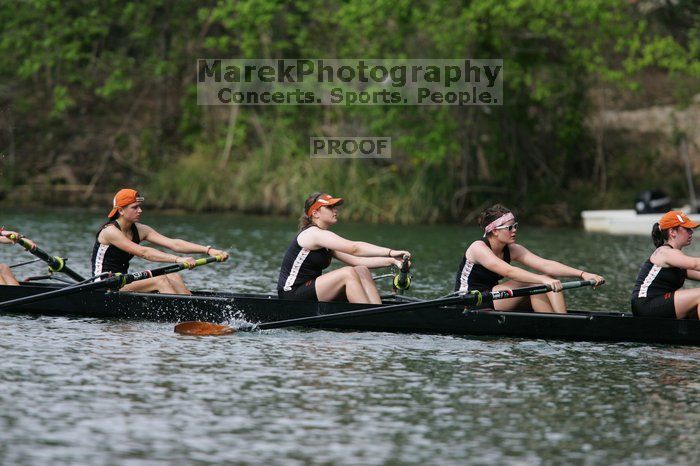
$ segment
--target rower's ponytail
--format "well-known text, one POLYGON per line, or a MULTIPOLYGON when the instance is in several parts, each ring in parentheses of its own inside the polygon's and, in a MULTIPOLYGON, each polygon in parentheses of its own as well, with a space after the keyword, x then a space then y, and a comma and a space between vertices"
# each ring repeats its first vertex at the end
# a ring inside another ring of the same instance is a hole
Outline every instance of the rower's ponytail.
POLYGON ((305 213, 300 216, 299 221, 299 233, 313 223, 310 217, 306 216, 306 214, 305 213))
POLYGON ((313 222, 311 217, 307 216, 307 212, 323 193, 321 192, 317 192, 308 197, 305 202, 304 206, 304 210, 302 214, 299 219, 299 232, 300 232, 312 224, 313 222))
POLYGON ((668 230, 661 230, 658 222, 653 225, 651 234, 653 243, 657 248, 663 245, 668 239, 668 230))

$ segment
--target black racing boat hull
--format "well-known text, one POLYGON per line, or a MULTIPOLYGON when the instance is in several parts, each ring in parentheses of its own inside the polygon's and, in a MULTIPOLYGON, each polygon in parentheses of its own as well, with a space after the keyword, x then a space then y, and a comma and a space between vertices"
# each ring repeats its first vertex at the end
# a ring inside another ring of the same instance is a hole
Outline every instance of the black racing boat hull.
MULTIPOLYGON (((353 330, 485 336, 499 336, 580 341, 640 342, 700 346, 700 320, 655 319, 634 317, 626 313, 573 311, 564 315, 527 312, 499 312, 491 310, 465 310, 463 306, 436 306, 428 302, 417 303, 411 310, 357 317, 343 318, 312 326, 318 328, 353 330)), ((191 296, 144 293, 90 291, 15 307, 1 312, 42 315, 77 316, 110 319, 132 319, 165 322, 199 321, 220 322, 241 319, 252 323, 267 322, 321 315, 366 308, 367 305, 332 302, 304 302, 280 299, 271 295, 239 294, 200 291, 191 296)), ((58 289, 57 285, 37 284, 20 286, 0 286, 0 302, 58 289)))

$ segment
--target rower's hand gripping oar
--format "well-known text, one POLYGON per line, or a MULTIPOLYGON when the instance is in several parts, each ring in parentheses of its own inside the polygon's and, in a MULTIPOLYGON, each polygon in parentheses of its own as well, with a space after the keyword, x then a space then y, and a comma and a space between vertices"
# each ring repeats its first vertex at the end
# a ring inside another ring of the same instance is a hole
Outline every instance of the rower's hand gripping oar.
POLYGON ((27 251, 36 257, 42 260, 48 264, 49 271, 53 273, 61 272, 64 273, 77 282, 81 282, 85 280, 81 275, 69 268, 66 264, 66 259, 56 256, 51 256, 41 249, 22 238, 12 234, 9 238, 19 244, 27 251))
POLYGON ((402 293, 410 288, 412 276, 409 274, 410 268, 410 261, 408 255, 404 255, 402 264, 398 274, 394 277, 393 284, 394 292, 398 294, 404 294, 402 293))
POLYGON ((21 298, 5 301, 0 303, 0 310, 53 298, 65 296, 91 290, 104 289, 108 288, 117 290, 130 283, 137 281, 177 272, 186 269, 190 269, 214 262, 222 262, 221 256, 207 256, 209 257, 197 259, 192 266, 188 262, 180 264, 173 264, 151 270, 146 270, 139 272, 123 274, 117 273, 109 276, 101 281, 81 283, 48 292, 21 298))
MULTIPOLYGON (((261 330, 306 325, 312 325, 354 317, 363 317, 378 314, 415 310, 425 308, 458 304, 471 305, 478 305, 495 300, 546 293, 552 291, 551 285, 536 285, 517 289, 487 292, 474 292, 438 299, 369 308, 317 316, 312 316, 265 323, 254 325, 249 328, 243 328, 239 330, 261 330)), ((175 328, 175 332, 188 335, 220 335, 233 332, 237 329, 224 325, 194 321, 180 323, 175 328)), ((595 285, 595 280, 564 282, 562 290, 595 285)))

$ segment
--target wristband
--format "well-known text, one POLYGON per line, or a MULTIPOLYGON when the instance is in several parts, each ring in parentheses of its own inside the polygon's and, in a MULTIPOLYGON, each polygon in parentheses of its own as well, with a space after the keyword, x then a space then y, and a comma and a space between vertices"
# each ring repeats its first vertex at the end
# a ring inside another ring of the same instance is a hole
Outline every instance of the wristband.
POLYGON ((208 255, 210 250, 212 249, 212 246, 208 245, 209 246, 206 246, 205 254, 208 255))
POLYGON ((585 271, 581 271, 580 275, 579 276, 582 280, 583 278, 583 274, 584 276, 585 271))
POLYGON ((388 253, 387 257, 392 257, 391 253, 392 251, 393 250, 389 249, 389 253, 388 253))

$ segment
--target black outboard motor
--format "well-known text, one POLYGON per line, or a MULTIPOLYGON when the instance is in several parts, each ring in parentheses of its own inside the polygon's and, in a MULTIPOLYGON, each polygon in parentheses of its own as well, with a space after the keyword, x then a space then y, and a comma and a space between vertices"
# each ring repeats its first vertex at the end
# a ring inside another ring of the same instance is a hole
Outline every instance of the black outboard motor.
POLYGON ((635 200, 635 211, 639 214, 660 213, 664 213, 671 210, 671 201, 667 194, 664 191, 657 189, 648 190, 638 193, 635 200))

